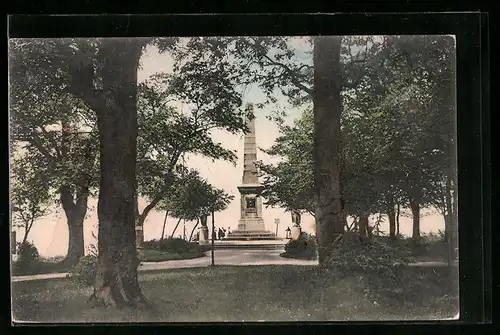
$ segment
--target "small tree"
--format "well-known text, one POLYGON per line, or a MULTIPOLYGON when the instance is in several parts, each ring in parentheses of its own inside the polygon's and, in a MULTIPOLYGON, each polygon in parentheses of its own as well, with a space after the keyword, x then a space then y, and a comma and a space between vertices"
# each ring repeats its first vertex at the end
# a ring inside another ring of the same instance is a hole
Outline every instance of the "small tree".
POLYGON ((13 226, 24 229, 24 233, 21 244, 25 244, 29 234, 36 220, 48 214, 51 201, 51 197, 49 191, 49 185, 43 174, 33 166, 31 165, 29 160, 22 158, 13 161, 11 173, 11 206, 13 217, 13 226))
MULTIPOLYGON (((217 212, 226 209, 228 205, 234 198, 234 196, 227 194, 224 190, 215 188, 205 180, 200 177, 197 172, 193 171, 194 177, 190 178, 182 187, 178 187, 174 195, 176 199, 171 199, 172 209, 172 216, 180 219, 177 226, 181 219, 198 222, 191 233, 191 239, 194 230, 200 222, 214 211, 217 212)), ((174 236, 175 228, 171 235, 174 236)))

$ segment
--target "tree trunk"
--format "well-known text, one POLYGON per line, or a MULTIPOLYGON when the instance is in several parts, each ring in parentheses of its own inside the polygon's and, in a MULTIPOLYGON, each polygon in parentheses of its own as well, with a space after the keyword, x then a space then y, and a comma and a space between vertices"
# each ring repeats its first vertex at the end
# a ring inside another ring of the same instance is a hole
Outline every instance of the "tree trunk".
POLYGON ((179 219, 170 237, 171 238, 173 238, 174 235, 176 230, 178 227, 182 219, 179 219))
POLYGON ((200 222, 201 226, 208 227, 208 216, 206 216, 204 215, 200 217, 200 222))
POLYGON ((25 229, 23 237, 21 244, 24 245, 27 241, 28 236, 29 232, 29 226, 26 226, 25 229))
POLYGON ((93 64, 82 64, 71 71, 72 79, 71 90, 84 100, 97 114, 100 145, 100 187, 98 207, 99 228, 98 239, 98 258, 94 291, 90 299, 95 303, 114 306, 135 305, 145 301, 138 282, 137 269, 139 262, 136 252, 135 219, 135 212, 137 137, 137 71, 144 41, 118 38, 100 42, 97 56, 101 63, 100 75, 103 90, 95 90, 93 84, 93 64))
POLYGON ((70 265, 76 264, 84 254, 84 221, 87 211, 87 206, 89 194, 89 190, 86 187, 78 191, 76 195, 76 201, 74 201, 70 186, 63 186, 60 190, 61 203, 66 215, 69 234, 69 242, 66 256, 62 263, 70 265))
POLYGON ((368 232, 369 220, 368 215, 363 214, 365 215, 360 215, 359 222, 359 235, 360 241, 364 242, 368 240, 368 232))
POLYGON ((412 237, 415 242, 418 242, 420 239, 420 205, 416 199, 412 199, 410 202, 410 207, 412 212, 413 220, 413 226, 412 237))
POLYGON ((390 203, 388 204, 387 213, 389 221, 389 235, 391 239, 396 239, 396 218, 395 207, 393 203, 390 203))
MULTIPOLYGON (((139 213, 138 206, 138 200, 136 200, 137 214, 136 227, 136 244, 138 248, 142 247, 144 240, 144 224, 146 219, 148 215, 155 207, 165 196, 168 189, 167 187, 155 197, 144 209, 142 213, 139 213)), ((169 178, 164 182, 168 183, 173 181, 171 174, 180 156, 180 152, 176 152, 168 168, 169 178)), ((136 199, 138 198, 136 193, 136 199)))
POLYGON ((314 156, 315 208, 316 215, 319 262, 321 266, 329 263, 332 256, 333 244, 338 237, 344 233, 344 224, 340 190, 340 171, 339 167, 340 151, 340 142, 341 90, 340 50, 341 42, 341 37, 316 37, 314 43, 314 86, 313 93, 314 127, 315 131, 313 152, 314 156))
POLYGON ((396 222, 396 234, 399 238, 400 234, 400 204, 397 204, 396 222))
POLYGON ((191 242, 193 234, 195 230, 199 224, 200 223, 200 219, 198 218, 195 225, 192 230, 189 238, 189 242, 191 242))
MULTIPOLYGON (((63 263, 69 265, 75 265, 84 255, 84 229, 83 227, 85 216, 87 212, 87 205, 89 194, 89 181, 82 178, 78 183, 76 195, 76 199, 74 199, 73 189, 71 185, 64 185, 59 189, 61 203, 67 219, 69 237, 67 253, 63 263)), ((61 154, 64 159, 68 158, 68 154, 70 149, 70 143, 71 139, 69 135, 71 131, 71 123, 64 118, 61 122, 61 154)), ((95 156, 92 150, 84 157, 90 163, 95 156)), ((92 165, 87 168, 91 169, 92 165)))
POLYGON ((164 238, 165 230, 167 222, 167 218, 168 218, 169 211, 167 210, 165 213, 165 215, 162 229, 161 240, 165 239, 164 238))
POLYGON ((144 241, 144 224, 145 218, 140 215, 138 203, 138 196, 137 187, 136 185, 136 190, 134 196, 134 209, 135 225, 136 223, 135 229, 136 239, 135 237, 136 243, 136 248, 139 249, 143 247, 144 241))

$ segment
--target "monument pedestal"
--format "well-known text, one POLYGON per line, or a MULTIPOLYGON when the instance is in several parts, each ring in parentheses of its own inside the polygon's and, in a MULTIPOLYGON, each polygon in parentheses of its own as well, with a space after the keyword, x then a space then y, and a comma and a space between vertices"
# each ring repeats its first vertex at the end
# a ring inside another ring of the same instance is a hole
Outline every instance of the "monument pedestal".
POLYGON ((294 225, 291 229, 291 239, 294 240, 298 240, 300 238, 301 232, 301 227, 298 225, 294 225))
POLYGON ((144 241, 144 236, 143 227, 141 226, 135 226, 136 240, 136 248, 140 249, 143 247, 144 241))
POLYGON ((208 244, 209 242, 208 235, 208 227, 206 226, 202 226, 200 230, 199 241, 197 242, 201 245, 208 244))

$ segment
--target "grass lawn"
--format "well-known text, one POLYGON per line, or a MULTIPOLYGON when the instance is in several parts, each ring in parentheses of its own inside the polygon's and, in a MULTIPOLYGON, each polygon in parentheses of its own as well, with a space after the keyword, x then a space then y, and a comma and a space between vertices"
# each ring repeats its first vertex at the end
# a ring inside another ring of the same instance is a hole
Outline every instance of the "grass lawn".
MULTIPOLYGON (((61 263, 62 257, 52 258, 47 259, 43 258, 34 263, 28 268, 20 268, 16 262, 13 263, 12 270, 12 275, 18 276, 38 274, 59 273, 69 272, 70 268, 69 266, 61 263)), ((200 250, 192 250, 185 254, 181 254, 164 251, 148 249, 139 250, 139 259, 144 262, 157 262, 173 260, 190 259, 202 257, 204 256, 204 252, 200 250)))
POLYGON ((310 321, 333 320, 407 320, 450 318, 458 313, 458 299, 445 270, 425 268, 402 268, 398 274, 402 279, 397 283, 385 282, 382 289, 379 283, 385 279, 380 274, 362 275, 337 273, 307 266, 218 266, 213 268, 181 269, 140 273, 140 281, 143 292, 150 300, 152 307, 143 309, 126 308, 119 310, 112 308, 92 307, 86 302, 93 288, 82 288, 67 279, 19 282, 13 283, 12 289, 14 318, 20 321, 55 322, 203 322, 246 321, 310 321))

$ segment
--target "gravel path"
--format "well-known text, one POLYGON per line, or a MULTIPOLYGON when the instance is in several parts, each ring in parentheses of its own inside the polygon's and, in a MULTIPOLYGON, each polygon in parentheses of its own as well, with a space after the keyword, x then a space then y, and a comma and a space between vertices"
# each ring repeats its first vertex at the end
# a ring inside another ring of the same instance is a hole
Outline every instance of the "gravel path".
MULTIPOLYGON (((214 250, 215 265, 237 265, 241 266, 264 265, 316 265, 319 263, 315 260, 300 260, 280 257, 279 254, 284 251, 280 249, 272 250, 246 249, 232 249, 230 250, 224 249, 214 250)), ((176 260, 160 262, 144 262, 139 266, 139 271, 161 270, 185 268, 197 268, 210 266, 211 262, 211 253, 206 251, 206 257, 184 260, 176 260)), ((69 274, 65 273, 53 273, 51 274, 44 274, 25 276, 13 276, 11 281, 15 282, 50 279, 60 278, 64 278, 69 274)), ((410 266, 433 267, 447 266, 445 262, 417 262, 410 264, 410 266)))

